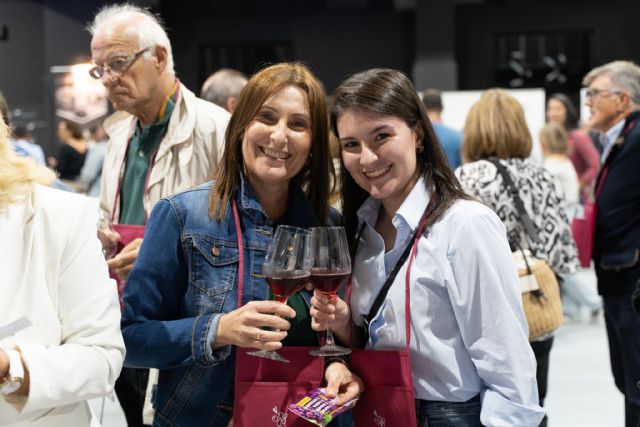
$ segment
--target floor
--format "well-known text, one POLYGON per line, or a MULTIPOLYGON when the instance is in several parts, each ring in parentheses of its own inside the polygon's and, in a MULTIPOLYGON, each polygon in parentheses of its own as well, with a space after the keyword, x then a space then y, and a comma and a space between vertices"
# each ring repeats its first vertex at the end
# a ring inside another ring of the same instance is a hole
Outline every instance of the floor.
MULTIPOLYGON (((593 320, 585 313, 584 319, 579 321, 567 321, 556 333, 556 338, 551 354, 549 386, 546 409, 549 417, 549 426, 558 427, 615 427, 624 425, 624 405, 622 396, 615 387, 609 366, 608 345, 602 315, 593 320)), ((126 423, 117 401, 106 398, 104 400, 103 427, 125 427, 126 423)), ((95 414, 100 414, 103 398, 90 401, 95 414)), ((589 277, 590 285, 595 287, 595 283, 589 277)))

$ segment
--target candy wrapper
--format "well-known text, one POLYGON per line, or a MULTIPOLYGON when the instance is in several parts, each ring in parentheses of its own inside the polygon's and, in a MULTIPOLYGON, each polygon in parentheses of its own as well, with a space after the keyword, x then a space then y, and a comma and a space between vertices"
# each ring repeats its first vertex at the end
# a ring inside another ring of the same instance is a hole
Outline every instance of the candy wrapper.
POLYGON ((320 388, 309 391, 299 402, 288 405, 288 410, 312 423, 323 427, 333 420, 337 415, 350 409, 354 406, 358 398, 354 398, 343 405, 335 405, 335 398, 330 398, 325 394, 326 388, 320 388))

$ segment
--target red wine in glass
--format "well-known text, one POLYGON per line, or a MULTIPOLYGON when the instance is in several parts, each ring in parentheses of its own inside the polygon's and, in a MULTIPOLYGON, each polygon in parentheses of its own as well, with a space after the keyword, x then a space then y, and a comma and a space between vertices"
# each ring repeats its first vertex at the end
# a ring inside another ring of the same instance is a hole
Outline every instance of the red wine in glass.
POLYGON ((278 302, 285 303, 290 296, 302 289, 309 280, 310 274, 305 271, 295 270, 293 271, 288 271, 278 272, 266 277, 266 280, 272 292, 275 296, 275 298, 278 302))
POLYGON ((336 272, 328 269, 318 268, 311 269, 311 280, 316 289, 317 289, 324 294, 329 296, 333 296, 341 286, 346 285, 350 277, 350 273, 340 272, 336 272))

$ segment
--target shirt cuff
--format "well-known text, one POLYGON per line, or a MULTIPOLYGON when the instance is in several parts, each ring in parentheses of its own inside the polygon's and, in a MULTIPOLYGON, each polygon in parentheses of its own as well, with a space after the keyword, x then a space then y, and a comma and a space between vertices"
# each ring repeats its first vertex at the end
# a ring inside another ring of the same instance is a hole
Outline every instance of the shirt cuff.
POLYGON ((208 363, 217 364, 222 362, 230 355, 232 346, 230 345, 223 346, 214 350, 213 351, 212 346, 215 342, 219 321, 222 315, 221 313, 213 314, 210 319, 208 330, 205 342, 205 356, 208 363))

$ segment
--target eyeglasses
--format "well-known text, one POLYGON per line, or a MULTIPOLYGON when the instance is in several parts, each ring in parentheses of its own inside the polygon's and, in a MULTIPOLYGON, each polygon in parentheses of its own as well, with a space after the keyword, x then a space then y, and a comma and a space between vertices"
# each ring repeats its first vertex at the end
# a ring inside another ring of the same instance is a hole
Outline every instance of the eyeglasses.
POLYGON ((618 90, 598 89, 592 88, 594 89, 588 89, 585 94, 587 100, 588 99, 594 100, 596 99, 600 96, 609 96, 622 93, 622 91, 618 90))
POLYGON ((102 66, 97 65, 89 70, 89 75, 95 79, 101 79, 107 71, 121 77, 139 57, 151 48, 147 47, 132 55, 121 56, 117 56, 110 59, 102 66))

